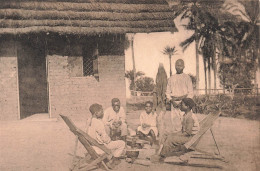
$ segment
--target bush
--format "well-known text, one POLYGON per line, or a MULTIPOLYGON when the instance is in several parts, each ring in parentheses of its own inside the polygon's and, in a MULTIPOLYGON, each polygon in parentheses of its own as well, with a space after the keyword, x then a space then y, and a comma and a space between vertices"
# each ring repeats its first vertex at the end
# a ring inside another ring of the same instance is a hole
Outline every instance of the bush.
POLYGON ((194 102, 195 100, 196 105, 193 110, 196 113, 202 113, 204 114, 215 113, 219 111, 222 111, 222 116, 232 117, 239 118, 246 118, 250 119, 259 120, 260 118, 259 105, 259 97, 241 96, 242 95, 236 96, 234 96, 233 100, 230 96, 223 94, 220 95, 212 96, 206 95, 202 95, 194 97, 194 102))

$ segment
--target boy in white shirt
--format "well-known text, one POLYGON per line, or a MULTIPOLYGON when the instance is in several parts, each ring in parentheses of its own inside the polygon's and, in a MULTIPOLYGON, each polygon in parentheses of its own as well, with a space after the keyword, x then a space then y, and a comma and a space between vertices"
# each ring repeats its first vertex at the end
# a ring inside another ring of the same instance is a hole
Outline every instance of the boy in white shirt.
POLYGON ((120 163, 119 157, 121 156, 124 150, 125 146, 125 142, 121 140, 113 141, 112 142, 110 138, 106 133, 104 124, 102 120, 103 116, 104 115, 102 106, 98 104, 92 104, 89 109, 92 115, 91 121, 88 130, 88 134, 100 144, 104 144, 107 148, 111 150, 113 155, 112 162, 110 163, 108 163, 108 167, 112 168, 116 165, 120 163))
POLYGON ((152 138, 151 142, 150 140, 151 145, 155 143, 156 143, 156 137, 158 136, 157 121, 157 115, 156 113, 152 111, 153 105, 153 103, 149 101, 145 103, 145 111, 141 113, 140 118, 141 127, 140 125, 137 129, 137 135, 142 139, 148 138, 146 137, 151 136, 152 138))

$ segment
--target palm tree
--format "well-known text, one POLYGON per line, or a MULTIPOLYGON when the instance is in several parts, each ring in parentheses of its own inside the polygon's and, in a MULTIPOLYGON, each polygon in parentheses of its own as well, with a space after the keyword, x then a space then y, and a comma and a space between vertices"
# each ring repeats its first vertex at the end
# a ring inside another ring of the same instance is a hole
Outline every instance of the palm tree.
POLYGON ((202 54, 204 63, 205 85, 205 91, 207 94, 207 88, 211 89, 211 68, 215 69, 214 70, 214 88, 216 88, 216 55, 215 57, 217 43, 219 43, 220 42, 215 40, 217 40, 217 36, 219 33, 220 28, 221 28, 218 22, 218 19, 206 9, 202 8, 201 6, 195 5, 194 4, 194 8, 190 9, 190 13, 184 13, 183 18, 190 18, 191 22, 187 25, 187 29, 192 29, 194 30, 194 34, 189 38, 180 44, 183 48, 185 50, 191 43, 195 41, 196 45, 196 76, 198 80, 199 78, 199 54, 202 54), (208 84, 207 81, 206 72, 208 72, 208 84))
MULTIPOLYGON (((194 34, 189 38, 180 44, 184 50, 193 42, 195 41, 196 47, 196 63, 198 60, 198 55, 200 52, 203 56, 205 77, 205 87, 207 87, 206 72, 208 72, 209 86, 211 86, 211 76, 210 71, 212 67, 214 71, 214 88, 216 88, 216 50, 219 51, 221 56, 226 56, 227 52, 231 52, 234 56, 241 56, 242 52, 241 49, 249 48, 248 46, 253 44, 252 52, 253 54, 253 59, 255 59, 258 53, 259 41, 258 39, 259 35, 258 29, 256 24, 259 13, 259 3, 257 0, 249 1, 241 1, 239 5, 239 0, 220 1, 210 0, 187 0, 183 1, 173 0, 167 0, 170 6, 172 6, 177 11, 176 15, 182 14, 182 18, 189 18, 190 22, 185 28, 194 30, 194 34), (229 22, 226 22, 228 17, 228 12, 230 12, 233 17, 229 22), (245 21, 242 22, 237 22, 236 17, 239 17, 245 21), (243 4, 246 9, 250 9, 246 12, 243 8, 243 4), (220 22, 224 20, 224 24, 220 22), (247 8, 248 5, 251 8, 247 8), (208 63, 206 68, 206 62, 208 63)), ((197 62, 196 72, 197 79, 199 75, 198 70, 199 66, 197 62)))
MULTIPOLYGON (((256 82, 256 72, 258 65, 257 67, 256 59, 259 54, 259 26, 257 25, 257 21, 259 17, 259 1, 257 0, 246 1, 238 0, 230 0, 225 3, 223 7, 223 11, 226 11, 229 15, 226 17, 231 21, 235 21, 236 25, 232 29, 237 33, 236 38, 239 40, 235 41, 236 46, 235 44, 234 46, 234 41, 230 41, 231 46, 236 47, 238 51, 244 50, 242 51, 247 51, 246 56, 246 58, 250 58, 251 55, 251 61, 255 61, 255 65, 253 66, 255 71, 254 75, 255 79, 255 84, 256 82)), ((241 53, 237 55, 241 55, 241 53)))
MULTIPOLYGON (((215 55, 205 56, 210 51, 205 49, 209 48, 212 50, 214 46, 212 42, 216 41, 213 35, 217 32, 218 28, 218 23, 217 16, 220 14, 219 9, 223 3, 222 1, 208 0, 189 0, 181 1, 171 0, 167 0, 170 6, 176 10, 176 15, 182 15, 182 19, 187 18, 191 19, 186 27, 188 29, 194 30, 194 34, 189 38, 180 44, 183 48, 184 51, 191 43, 195 42, 196 50, 196 77, 197 81, 196 88, 199 89, 199 53, 204 54, 203 57, 204 65, 204 72, 207 72, 205 60, 208 64, 208 71, 210 71, 212 64, 214 69, 216 69, 215 65, 213 65, 215 63, 215 55), (207 51, 206 53, 201 51, 203 49, 207 51), (210 35, 210 40, 209 38, 210 35)), ((209 80, 211 75, 208 73, 209 80)), ((207 82, 205 77, 205 83, 207 82)), ((207 87, 206 83, 204 87, 207 87)), ((215 52, 214 50, 210 52, 215 52)), ((216 71, 213 72, 216 73, 216 71)))
POLYGON ((172 65, 171 60, 173 55, 175 55, 177 51, 175 46, 171 47, 170 46, 166 46, 163 51, 163 54, 168 55, 169 59, 170 69, 170 76, 172 76, 172 65))

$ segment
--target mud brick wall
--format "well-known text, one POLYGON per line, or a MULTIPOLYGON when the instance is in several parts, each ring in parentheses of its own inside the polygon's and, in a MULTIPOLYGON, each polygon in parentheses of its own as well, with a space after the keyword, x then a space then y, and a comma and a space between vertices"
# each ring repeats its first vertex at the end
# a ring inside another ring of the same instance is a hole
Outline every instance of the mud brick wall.
POLYGON ((0 93, 1 91, 0 98, 0 120, 18 120, 19 118, 19 112, 18 108, 19 104, 18 97, 18 84, 17 80, 18 76, 17 67, 17 58, 16 47, 17 45, 12 38, 13 37, 7 36, 2 36, 0 40, 0 93))
POLYGON ((17 57, 4 57, 0 56, 0 93, 1 91, 0 100, 0 120, 17 120, 19 119, 18 106, 18 96, 17 69, 17 57))
POLYGON ((68 65, 69 57, 53 55, 48 57, 49 83, 50 107, 51 117, 58 117, 59 114, 63 114, 69 116, 74 119, 85 119, 90 116, 89 110, 89 106, 93 103, 100 103, 106 108, 111 105, 111 99, 114 97, 118 97, 122 101, 122 105, 125 107, 126 102, 125 95, 124 65, 125 60, 123 56, 99 56, 98 60, 99 78, 98 82, 94 77, 90 76, 86 77, 71 77, 69 73, 71 69, 68 65))
POLYGON ((101 89, 99 94, 101 99, 105 99, 103 100, 103 104, 106 108, 107 107, 111 106, 111 99, 116 97, 120 99, 121 103, 124 108, 126 107, 126 98, 125 77, 125 57, 123 56, 100 56, 98 60, 99 66, 98 64, 100 83, 100 87, 101 89))

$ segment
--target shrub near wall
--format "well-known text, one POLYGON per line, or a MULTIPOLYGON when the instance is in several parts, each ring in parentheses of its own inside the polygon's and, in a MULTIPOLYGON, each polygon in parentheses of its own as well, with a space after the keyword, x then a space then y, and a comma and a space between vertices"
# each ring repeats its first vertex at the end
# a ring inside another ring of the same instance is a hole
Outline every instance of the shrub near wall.
POLYGON ((260 97, 254 96, 249 97, 251 96, 235 95, 233 99, 230 96, 222 94, 223 95, 208 96, 210 95, 202 95, 194 97, 194 100, 196 104, 196 108, 195 106, 194 111, 196 113, 201 113, 206 114, 218 112, 220 109, 222 112, 222 116, 238 118, 244 118, 256 120, 260 120, 260 105, 259 101, 260 97))

